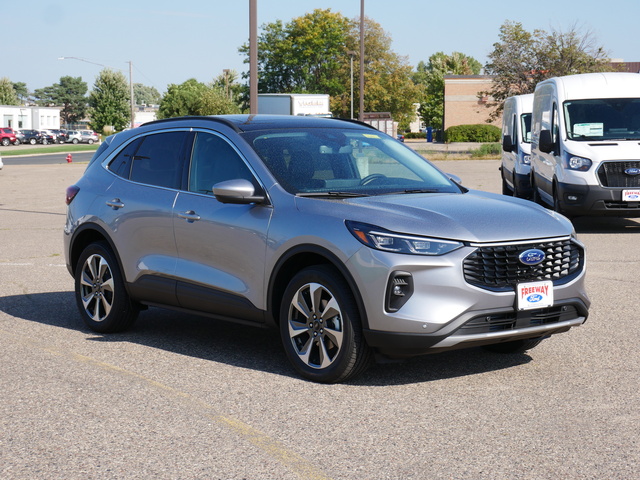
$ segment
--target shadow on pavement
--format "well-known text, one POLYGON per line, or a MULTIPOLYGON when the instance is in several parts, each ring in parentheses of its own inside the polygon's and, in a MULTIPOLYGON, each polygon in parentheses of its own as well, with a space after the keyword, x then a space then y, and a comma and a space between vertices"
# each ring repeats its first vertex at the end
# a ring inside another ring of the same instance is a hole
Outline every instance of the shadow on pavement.
MULTIPOLYGON (((9 296, 0 298, 0 311, 17 318, 87 333, 87 341, 102 342, 129 342, 192 357, 289 377, 297 378, 284 353, 277 330, 239 325, 213 319, 157 308, 150 308, 140 313, 138 320, 128 332, 105 335, 93 332, 85 327, 76 309, 74 294, 67 291, 9 296)), ((347 383, 356 386, 376 386, 409 384, 427 382, 470 375, 504 369, 530 362, 532 358, 525 354, 513 355, 493 354, 482 349, 474 348, 412 358, 399 363, 374 364, 365 374, 347 383)))

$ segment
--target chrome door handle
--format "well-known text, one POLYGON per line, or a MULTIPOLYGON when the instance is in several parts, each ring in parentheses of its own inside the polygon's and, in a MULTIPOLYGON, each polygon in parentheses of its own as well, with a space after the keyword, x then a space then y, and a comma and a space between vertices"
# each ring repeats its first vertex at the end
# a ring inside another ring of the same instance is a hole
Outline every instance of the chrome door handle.
POLYGON ((193 211, 189 210, 190 211, 182 212, 178 213, 178 217, 186 220, 190 223, 200 220, 201 217, 193 211))
POLYGON ((113 200, 109 201, 106 202, 106 205, 114 209, 115 210, 122 208, 126 205, 125 204, 121 202, 119 198, 114 198, 113 200))

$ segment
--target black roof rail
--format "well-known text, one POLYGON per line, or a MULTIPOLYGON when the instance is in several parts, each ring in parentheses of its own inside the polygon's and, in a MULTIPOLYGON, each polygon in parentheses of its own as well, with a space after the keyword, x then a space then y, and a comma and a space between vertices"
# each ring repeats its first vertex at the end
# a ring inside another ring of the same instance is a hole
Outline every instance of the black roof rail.
POLYGON ((330 117, 334 120, 338 120, 355 124, 368 127, 369 128, 378 131, 380 131, 374 127, 370 124, 361 121, 356 119, 350 119, 335 117, 330 117))
POLYGON ((233 129, 237 133, 241 133, 242 131, 235 123, 226 119, 222 117, 216 116, 204 116, 186 116, 174 117, 156 120, 144 123, 143 125, 152 125, 174 121, 179 120, 203 120, 210 121, 223 124, 233 129))

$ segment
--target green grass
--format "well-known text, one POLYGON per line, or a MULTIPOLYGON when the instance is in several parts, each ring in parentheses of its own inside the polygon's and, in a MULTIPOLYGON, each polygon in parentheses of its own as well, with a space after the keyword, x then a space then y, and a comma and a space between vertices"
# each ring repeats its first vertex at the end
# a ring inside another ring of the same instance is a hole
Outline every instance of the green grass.
POLYGON ((54 145, 35 148, 30 148, 26 146, 17 146, 3 147, 0 151, 0 155, 4 157, 23 155, 50 154, 51 153, 71 153, 85 151, 95 151, 100 146, 97 144, 90 145, 86 144, 66 144, 62 145, 54 145))

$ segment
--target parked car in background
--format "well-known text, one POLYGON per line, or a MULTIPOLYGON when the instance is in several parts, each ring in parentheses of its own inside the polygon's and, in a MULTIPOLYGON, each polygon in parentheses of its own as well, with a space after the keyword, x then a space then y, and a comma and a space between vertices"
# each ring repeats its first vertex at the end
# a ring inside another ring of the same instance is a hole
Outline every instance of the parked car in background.
POLYGON ((20 141, 21 143, 34 145, 41 142, 41 134, 39 131, 31 129, 21 129, 20 132, 21 136, 20 141))
POLYGON ((58 129, 51 129, 53 130, 49 130, 56 136, 56 142, 62 144, 66 142, 67 140, 67 134, 66 130, 58 129))
POLYGON ((25 140, 25 136, 22 132, 21 130, 14 130, 14 133, 18 142, 18 143, 15 144, 20 144, 27 143, 23 140, 25 140))
POLYGON ((372 127, 343 120, 303 116, 233 115, 216 117, 183 117, 156 121, 107 138, 93 156, 81 179, 66 190, 67 214, 64 236, 66 266, 75 280, 75 299, 82 319, 89 328, 104 333, 128 329, 146 305, 164 306, 246 324, 279 327, 284 350, 296 372, 317 382, 341 382, 364 372, 376 354, 396 358, 480 345, 498 353, 522 353, 551 335, 567 331, 587 321, 589 302, 585 289, 585 252, 567 218, 526 200, 466 189, 404 144, 372 127))
POLYGON ((40 143, 45 145, 48 144, 54 144, 56 141, 56 137, 50 132, 46 130, 41 130, 40 133, 40 143))
POLYGON ((14 145, 18 145, 19 141, 16 137, 15 133, 13 129, 8 127, 3 127, 5 128, 0 128, 0 143, 4 146, 14 145))
POLYGON ((68 130, 66 136, 66 142, 75 144, 79 143, 82 139, 82 137, 79 131, 72 130, 68 130))
POLYGON ((80 142, 83 143, 93 144, 99 141, 99 137, 94 131, 88 130, 80 130, 80 142))

